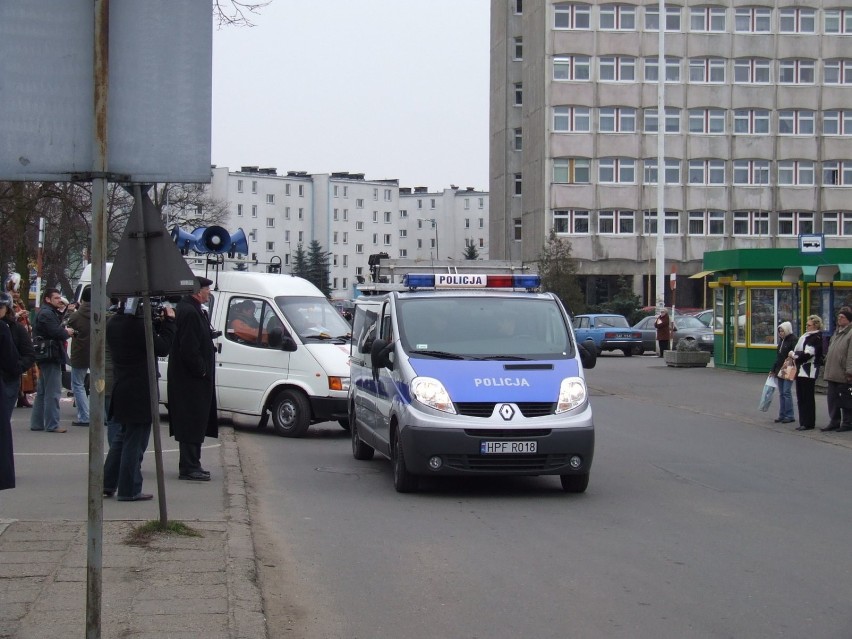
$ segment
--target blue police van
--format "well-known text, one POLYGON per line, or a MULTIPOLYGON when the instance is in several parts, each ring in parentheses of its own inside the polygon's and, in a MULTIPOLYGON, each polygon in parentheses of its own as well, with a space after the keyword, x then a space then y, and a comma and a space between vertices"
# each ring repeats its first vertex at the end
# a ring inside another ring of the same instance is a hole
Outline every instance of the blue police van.
POLYGON ((396 290, 357 298, 354 311, 348 410, 353 456, 366 461, 377 451, 392 461, 394 486, 399 493, 417 491, 421 475, 559 475, 565 492, 582 493, 587 489, 594 451, 594 427, 584 369, 594 367, 596 356, 576 344, 568 315, 556 295, 537 292, 541 279, 535 274, 407 274, 396 290))

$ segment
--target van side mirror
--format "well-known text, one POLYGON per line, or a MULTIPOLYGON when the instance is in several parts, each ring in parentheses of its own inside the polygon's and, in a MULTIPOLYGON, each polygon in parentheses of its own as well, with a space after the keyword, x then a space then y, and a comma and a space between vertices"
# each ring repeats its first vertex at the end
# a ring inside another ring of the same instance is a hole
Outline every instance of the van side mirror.
POLYGON ((596 364, 597 354, 592 350, 593 346, 578 343, 577 346, 583 368, 589 370, 594 368, 596 364))
POLYGON ((372 367, 375 369, 381 368, 391 368, 390 354, 393 350, 393 342, 389 343, 385 340, 377 337, 373 342, 370 350, 372 367))

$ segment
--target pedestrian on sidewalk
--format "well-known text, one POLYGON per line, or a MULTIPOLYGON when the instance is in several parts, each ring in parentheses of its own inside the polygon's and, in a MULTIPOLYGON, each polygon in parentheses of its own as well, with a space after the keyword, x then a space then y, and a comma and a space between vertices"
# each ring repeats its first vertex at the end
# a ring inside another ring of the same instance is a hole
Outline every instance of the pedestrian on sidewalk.
POLYGON ((85 381, 90 365, 91 297, 91 288, 87 287, 82 291, 80 307, 69 316, 67 325, 75 331, 70 348, 71 384, 77 412, 77 420, 71 423, 75 426, 89 426, 90 417, 89 412, 89 397, 86 390, 85 381))
POLYGON ((791 358, 797 369, 797 374, 795 379, 797 404, 799 415, 799 425, 795 430, 814 430, 816 421, 815 386, 823 358, 822 319, 816 315, 810 315, 806 321, 806 331, 797 341, 793 349, 791 358))
POLYGON ((852 320, 852 311, 845 307, 837 315, 837 329, 831 337, 825 360, 824 378, 827 384, 827 400, 830 423, 821 431, 834 431, 843 432, 852 430, 852 329, 849 324, 852 320))
POLYGON ((62 391, 62 371, 66 362, 66 340, 75 332, 70 328, 62 325, 62 298, 57 288, 45 288, 42 303, 35 320, 33 330, 33 338, 41 338, 52 341, 54 355, 52 359, 39 362, 40 373, 30 421, 30 430, 57 433, 64 433, 68 430, 60 425, 60 399, 62 391))
POLYGON ((786 376, 786 369, 795 368, 795 364, 791 357, 797 342, 797 337, 793 332, 791 321, 781 323, 778 327, 778 345, 776 359, 769 373, 777 378, 777 382, 779 394, 779 415, 774 421, 778 423, 792 423, 794 419, 792 392, 794 381, 786 376))
POLYGON ((17 372, 13 374, 3 374, 4 390, 2 396, 2 409, 10 419, 19 399, 19 391, 23 374, 33 366, 35 359, 33 345, 27 328, 16 319, 13 298, 7 293, 0 293, 0 321, 5 322, 9 328, 12 341, 17 353, 17 372))
POLYGON ((654 323, 656 331, 656 336, 659 346, 659 356, 664 358, 664 352, 671 349, 672 332, 676 329, 672 323, 668 314, 666 308, 662 308, 654 323))
MULTIPOLYGON (((20 370, 18 354, 15 348, 9 326, 5 321, 0 321, 0 397, 2 397, 2 411, 0 411, 0 490, 15 488, 15 480, 14 457, 11 423, 11 410, 6 409, 7 404, 6 379, 14 378, 19 379, 20 375, 20 370)), ((8 307, 4 304, 1 311, 4 316, 11 312, 11 303, 8 307)), ((13 409, 17 398, 17 391, 11 405, 13 409)))
MULTIPOLYGON (((148 444, 152 423, 148 370, 148 362, 142 304, 140 298, 135 298, 134 303, 128 302, 123 313, 118 313, 109 320, 106 329, 106 339, 112 354, 114 378, 108 417, 121 423, 121 430, 112 440, 104 466, 104 480, 103 493, 106 498, 116 494, 117 501, 139 501, 152 499, 152 494, 142 493, 141 461, 148 444)), ((158 357, 168 356, 176 331, 173 309, 167 308, 161 318, 156 318, 153 327, 154 354, 158 357)))
POLYGON ((170 433, 179 443, 179 479, 193 481, 210 481, 210 474, 201 465, 201 449, 205 436, 218 437, 218 420, 215 393, 215 350, 212 331, 206 309, 201 306, 209 302, 211 279, 196 276, 199 287, 199 293, 184 296, 177 305, 176 312, 177 332, 168 362, 168 402, 170 433))

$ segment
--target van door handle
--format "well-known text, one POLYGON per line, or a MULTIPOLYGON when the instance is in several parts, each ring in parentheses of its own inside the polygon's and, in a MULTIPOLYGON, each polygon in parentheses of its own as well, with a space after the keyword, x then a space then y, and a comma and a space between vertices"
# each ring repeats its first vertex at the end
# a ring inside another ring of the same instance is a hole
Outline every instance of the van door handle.
POLYGON ((222 346, 221 342, 217 342, 216 349, 217 347, 217 354, 221 354, 221 350, 222 346))

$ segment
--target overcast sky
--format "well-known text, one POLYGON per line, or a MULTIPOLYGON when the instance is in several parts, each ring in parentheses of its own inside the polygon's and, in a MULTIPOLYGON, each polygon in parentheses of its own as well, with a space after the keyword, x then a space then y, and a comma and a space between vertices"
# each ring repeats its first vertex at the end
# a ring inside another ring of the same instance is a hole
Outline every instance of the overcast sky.
POLYGON ((212 163, 235 170, 247 165, 315 173, 345 171, 365 174, 366 179, 399 178, 401 186, 426 186, 434 192, 453 185, 488 190, 489 0, 275 0, 254 19, 254 28, 227 27, 213 32, 213 77, 212 163))

